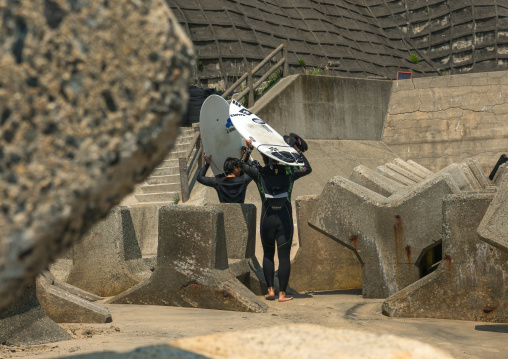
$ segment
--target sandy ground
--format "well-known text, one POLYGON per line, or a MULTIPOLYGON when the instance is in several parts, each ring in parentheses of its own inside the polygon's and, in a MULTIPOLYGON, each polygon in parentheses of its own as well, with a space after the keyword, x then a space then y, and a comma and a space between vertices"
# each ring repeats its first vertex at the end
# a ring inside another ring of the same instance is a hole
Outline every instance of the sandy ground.
MULTIPOLYGON (((178 338, 274 326, 295 323, 305 323, 318 324, 329 327, 357 330, 367 332, 391 334, 419 340, 440 348, 448 352, 456 358, 474 358, 499 359, 508 357, 508 324, 497 324, 461 321, 426 319, 395 319, 386 317, 381 314, 382 300, 363 299, 359 290, 313 293, 297 296, 293 301, 285 303, 269 301, 269 312, 261 314, 172 307, 128 305, 107 305, 113 317, 113 323, 105 324, 61 324, 73 334, 76 339, 69 341, 30 347, 10 347, 0 346, 0 358, 59 358, 102 351, 126 352, 141 347, 164 344, 178 338)), ((92 359, 94 354, 79 356, 92 359)), ((270 335, 278 335, 274 332, 270 335)))

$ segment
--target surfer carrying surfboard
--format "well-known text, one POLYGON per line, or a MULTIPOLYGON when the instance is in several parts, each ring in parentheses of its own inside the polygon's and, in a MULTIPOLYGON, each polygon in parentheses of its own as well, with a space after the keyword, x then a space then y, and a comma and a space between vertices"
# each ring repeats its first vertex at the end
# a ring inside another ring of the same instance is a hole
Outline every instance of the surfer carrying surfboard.
POLYGON ((218 195, 220 203, 244 203, 247 186, 252 181, 251 177, 242 174, 242 170, 240 168, 240 160, 237 158, 232 158, 230 157, 225 160, 223 170, 224 168, 225 177, 215 178, 217 177, 206 177, 206 173, 212 161, 212 155, 207 156, 205 153, 204 157, 206 164, 200 171, 197 178, 198 182, 206 186, 213 187, 216 191, 218 195))
MULTIPOLYGON (((303 166, 297 167, 281 164, 276 161, 271 160, 263 154, 264 167, 258 166, 248 162, 249 155, 248 150, 244 152, 241 159, 240 168, 256 182, 262 201, 260 228, 261 240, 264 253, 262 266, 269 293, 265 295, 266 299, 275 299, 274 278, 275 269, 274 261, 275 251, 277 247, 279 263, 279 282, 280 286, 279 297, 279 302, 284 302, 294 298, 285 296, 290 274, 290 254, 294 228, 292 215, 291 194, 294 182, 300 178, 312 172, 311 166, 298 145, 293 142, 295 148, 303 162, 303 166)), ((249 149, 253 150, 252 140, 245 141, 249 149)))

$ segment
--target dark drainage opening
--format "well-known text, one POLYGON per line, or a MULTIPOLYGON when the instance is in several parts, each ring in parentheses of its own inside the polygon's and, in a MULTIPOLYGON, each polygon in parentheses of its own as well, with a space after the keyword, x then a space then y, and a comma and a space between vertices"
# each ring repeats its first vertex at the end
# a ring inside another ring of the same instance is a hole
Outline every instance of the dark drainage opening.
POLYGON ((416 264, 419 269, 420 279, 436 270, 438 266, 442 259, 442 242, 440 241, 422 251, 421 255, 416 264))

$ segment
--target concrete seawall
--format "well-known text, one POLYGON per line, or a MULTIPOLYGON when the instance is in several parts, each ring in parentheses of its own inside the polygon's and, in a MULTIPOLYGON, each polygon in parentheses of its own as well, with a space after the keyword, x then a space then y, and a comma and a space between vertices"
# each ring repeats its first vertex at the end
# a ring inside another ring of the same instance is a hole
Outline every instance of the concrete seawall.
POLYGON ((501 154, 508 152, 508 124, 505 119, 508 112, 508 71, 446 76, 397 81, 394 82, 390 104, 382 141, 405 160, 411 159, 434 171, 438 170, 454 162, 460 162, 468 157, 478 161, 486 173, 490 172, 501 154))
POLYGON ((356 79, 324 76, 296 75, 285 79, 259 100, 251 110, 282 134, 297 133, 307 139, 334 140, 370 140, 377 141, 381 140, 385 119, 387 114, 392 85, 392 81, 356 79))

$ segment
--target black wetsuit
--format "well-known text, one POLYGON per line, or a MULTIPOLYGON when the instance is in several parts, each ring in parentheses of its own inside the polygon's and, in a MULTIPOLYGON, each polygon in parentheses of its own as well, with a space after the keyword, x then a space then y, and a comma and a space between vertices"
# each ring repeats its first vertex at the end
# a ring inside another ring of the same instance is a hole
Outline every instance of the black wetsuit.
POLYGON ((256 181, 262 202, 260 225, 260 233, 264 252, 263 263, 263 271, 268 287, 274 287, 274 258, 276 246, 279 260, 279 277, 280 291, 286 292, 290 274, 290 254, 293 236, 293 223, 291 199, 291 194, 294 181, 312 172, 312 170, 306 158, 302 155, 304 166, 300 167, 277 165, 261 167, 241 162, 241 169, 256 181))
POLYGON ((252 178, 246 175, 238 177, 223 177, 219 178, 213 177, 205 177, 207 171, 210 165, 205 163, 205 165, 198 174, 197 181, 203 185, 213 187, 216 191, 218 195, 220 203, 244 203, 247 186, 252 180, 252 178))

